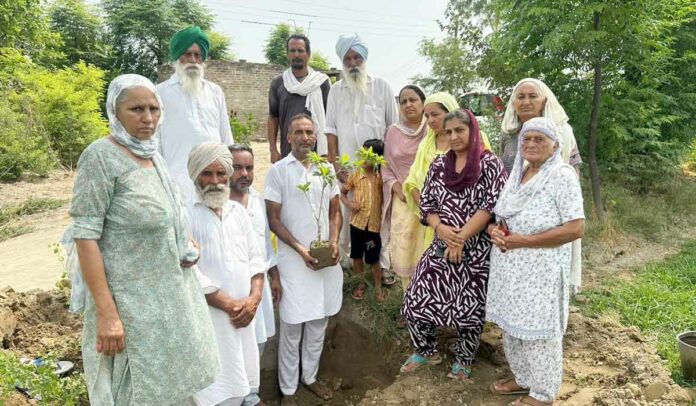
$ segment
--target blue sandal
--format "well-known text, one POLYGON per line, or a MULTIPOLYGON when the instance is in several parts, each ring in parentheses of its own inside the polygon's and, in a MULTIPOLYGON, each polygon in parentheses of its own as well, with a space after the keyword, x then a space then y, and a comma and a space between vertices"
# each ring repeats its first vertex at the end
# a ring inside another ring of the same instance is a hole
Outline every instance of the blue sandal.
POLYGON ((427 366, 440 364, 442 361, 442 357, 440 356, 428 358, 422 356, 418 354, 414 353, 407 359, 405 363, 401 366, 400 371, 402 373, 408 373, 412 372, 416 370, 422 366, 427 366), (408 369, 413 364, 417 365, 412 369, 408 369))
POLYGON ((447 376, 448 377, 454 379, 465 381, 469 379, 472 372, 470 368, 462 365, 457 362, 454 362, 451 367, 451 369, 447 376), (462 372, 464 375, 462 378, 460 375, 462 372))

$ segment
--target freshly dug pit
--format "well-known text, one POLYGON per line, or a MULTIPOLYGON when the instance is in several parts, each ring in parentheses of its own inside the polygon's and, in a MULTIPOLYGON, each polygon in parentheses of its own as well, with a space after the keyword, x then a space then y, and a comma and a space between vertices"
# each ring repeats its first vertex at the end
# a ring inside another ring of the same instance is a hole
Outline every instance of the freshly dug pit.
MULTIPOLYGON (((319 379, 335 391, 332 401, 326 402, 319 399, 300 384, 297 393, 298 403, 302 405, 335 405, 358 404, 368 390, 385 388, 393 383, 398 372, 399 363, 394 361, 399 355, 396 346, 389 348, 376 344, 368 330, 340 314, 331 318, 327 330, 319 370, 319 379)), ((278 384, 277 373, 277 336, 267 343, 262 359, 261 398, 272 404, 279 402, 281 397, 278 384)))

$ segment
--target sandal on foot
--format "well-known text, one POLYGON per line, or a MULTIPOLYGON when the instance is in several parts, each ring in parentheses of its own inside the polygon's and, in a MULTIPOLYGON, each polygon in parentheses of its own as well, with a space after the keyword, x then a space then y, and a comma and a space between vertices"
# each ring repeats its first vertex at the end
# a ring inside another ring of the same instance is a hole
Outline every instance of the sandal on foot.
POLYGON ((422 366, 427 366, 440 364, 442 361, 442 357, 438 355, 432 356, 429 358, 424 357, 418 354, 414 353, 407 359, 405 363, 401 366, 400 371, 402 373, 408 373, 412 372, 416 370, 422 366), (410 366, 415 365, 412 367, 410 366))
POLYGON ((366 287, 364 284, 360 284, 356 289, 355 288, 351 294, 351 297, 355 300, 363 300, 366 287))
POLYGON ((295 395, 283 395, 283 396, 280 403, 281 406, 297 406, 298 404, 295 395))
POLYGON ((461 365, 457 362, 454 362, 451 367, 450 371, 446 377, 463 381, 466 381, 470 379, 471 371, 469 367, 461 365))
POLYGON ((396 283, 396 279, 395 275, 388 269, 384 268, 381 270, 382 274, 382 285, 386 286, 390 286, 395 284, 396 283))
POLYGON ((528 396, 525 397, 521 397, 512 402, 509 403, 508 406, 540 406, 542 405, 547 406, 552 406, 554 402, 543 402, 528 396))
POLYGON ((514 378, 509 378, 496 381, 489 386, 490 391, 495 394, 500 395, 525 395, 529 393, 529 389, 519 386, 514 378), (511 388, 509 387, 512 385, 508 385, 513 382, 515 387, 511 388))
POLYGON ((305 384, 308 390, 321 399, 325 401, 331 400, 333 396, 331 390, 327 386, 323 384, 318 381, 316 381, 310 385, 305 384))
POLYGON ((376 292, 375 295, 375 299, 377 303, 385 303, 386 301, 386 297, 384 293, 385 292, 376 292))

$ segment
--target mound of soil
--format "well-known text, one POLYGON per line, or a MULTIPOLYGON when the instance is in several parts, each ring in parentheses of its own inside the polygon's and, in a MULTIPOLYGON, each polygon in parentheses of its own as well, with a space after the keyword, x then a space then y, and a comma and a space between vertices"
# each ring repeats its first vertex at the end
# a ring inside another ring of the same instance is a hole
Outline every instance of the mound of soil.
POLYGON ((65 292, 59 290, 45 291, 36 290, 24 292, 16 292, 10 288, 6 288, 0 291, 0 338, 3 349, 12 351, 19 356, 32 357, 43 355, 50 355, 60 359, 72 361, 81 368, 80 336, 82 329, 82 324, 79 317, 68 312, 68 298, 65 292))
MULTIPOLYGON (((637 328, 627 328, 611 318, 594 319, 585 317, 575 310, 570 316, 568 329, 564 343, 564 380, 558 404, 569 405, 639 406, 643 405, 682 406, 692 405, 695 400, 687 390, 674 383, 664 364, 652 346, 644 341, 637 328)), ((487 389, 494 380, 511 376, 503 355, 500 328, 486 324, 478 362, 474 365, 471 381, 464 383, 445 378, 452 358, 448 353, 443 364, 428 368, 421 368, 414 373, 397 377, 395 383, 383 390, 370 390, 359 405, 505 405, 515 397, 495 396, 487 389)), ((447 354, 447 333, 440 338, 442 352, 447 354)))

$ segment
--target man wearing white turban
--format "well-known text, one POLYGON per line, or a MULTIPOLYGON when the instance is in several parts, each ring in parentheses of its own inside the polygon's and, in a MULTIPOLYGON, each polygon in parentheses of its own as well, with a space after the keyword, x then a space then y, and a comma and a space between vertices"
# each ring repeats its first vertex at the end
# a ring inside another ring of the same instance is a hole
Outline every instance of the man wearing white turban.
POLYGON ((207 300, 216 338, 221 365, 221 371, 213 384, 193 396, 198 406, 211 406, 215 405, 234 406, 241 405, 251 386, 259 387, 259 356, 253 320, 262 295, 266 261, 253 231, 252 222, 243 206, 229 199, 229 177, 233 172, 233 158, 227 147, 218 143, 201 143, 190 151, 187 169, 196 190, 195 199, 189 209, 193 237, 201 246, 201 255, 197 265, 201 273, 200 282, 207 300))
MULTIPOLYGON (((327 136, 329 161, 334 162, 338 178, 342 183, 346 181, 348 175, 337 166, 336 157, 345 154, 355 161, 357 152, 366 140, 377 139, 384 141, 386 130, 399 119, 394 93, 388 83, 382 78, 368 75, 366 65, 368 49, 364 41, 357 34, 345 35, 339 37, 336 46, 336 51, 343 64, 342 68, 343 72, 342 78, 330 89, 327 107, 325 132, 327 136)), ((340 240, 341 254, 346 260, 350 249, 349 224, 350 211, 346 206, 342 206, 344 220, 340 240)), ((383 272, 383 283, 388 284, 393 283, 394 277, 388 273, 389 263, 388 250, 383 249, 380 261, 383 272)), ((383 232, 382 240, 385 247, 388 242, 388 235, 383 232)))

